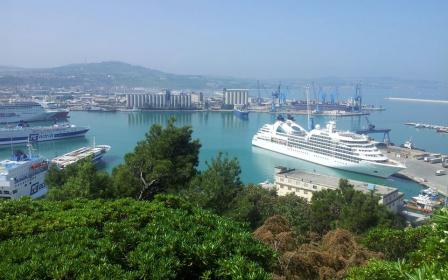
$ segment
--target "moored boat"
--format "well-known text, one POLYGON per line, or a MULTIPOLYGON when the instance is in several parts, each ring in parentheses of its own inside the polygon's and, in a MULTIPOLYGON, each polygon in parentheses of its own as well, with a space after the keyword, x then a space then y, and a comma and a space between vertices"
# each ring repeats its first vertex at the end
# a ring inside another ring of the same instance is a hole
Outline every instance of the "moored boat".
POLYGON ((30 151, 28 155, 20 151, 16 151, 11 159, 0 161, 0 198, 7 199, 17 199, 23 196, 29 196, 32 198, 37 198, 46 194, 48 190, 44 181, 46 173, 48 169, 48 161, 40 156, 33 156, 30 151))
POLYGON ((308 131, 293 121, 278 117, 274 124, 265 124, 254 136, 252 140, 252 145, 258 147, 304 160, 330 167, 380 177, 387 177, 405 168, 403 164, 390 159, 381 153, 375 145, 375 143, 366 136, 347 131, 340 131, 336 130, 336 123, 332 120, 323 129, 318 125, 313 129, 308 131))
POLYGON ((49 126, 41 126, 31 127, 25 123, 21 123, 15 127, 5 128, 0 128, 0 145, 24 144, 29 143, 57 140, 76 137, 81 137, 85 135, 90 129, 86 127, 79 127, 72 124, 57 124, 49 126))
POLYGON ((240 107, 239 106, 235 106, 233 111, 235 116, 239 117, 240 118, 248 118, 249 114, 249 111, 244 106, 240 107))
POLYGON ((23 121, 27 122, 40 121, 50 121, 67 119, 69 111, 62 109, 49 109, 45 108, 40 104, 36 102, 20 101, 16 101, 14 102, 4 103, 0 103, 0 123, 17 123, 23 121))
POLYGON ((112 147, 108 145, 94 145, 90 147, 83 147, 63 155, 55 158, 51 160, 51 164, 56 164, 59 168, 63 169, 69 165, 73 164, 77 162, 90 156, 92 157, 92 162, 95 164, 99 162, 102 158, 104 154, 108 152, 112 147))

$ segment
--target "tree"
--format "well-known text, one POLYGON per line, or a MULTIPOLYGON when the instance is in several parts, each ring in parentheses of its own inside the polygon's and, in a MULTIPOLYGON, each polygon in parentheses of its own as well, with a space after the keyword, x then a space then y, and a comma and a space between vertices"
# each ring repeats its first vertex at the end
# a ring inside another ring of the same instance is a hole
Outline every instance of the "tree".
POLYGON ((391 226, 396 223, 397 218, 382 205, 378 205, 379 197, 372 192, 369 194, 365 194, 359 191, 354 190, 347 180, 341 180, 339 186, 339 190, 324 190, 314 194, 311 201, 311 215, 313 222, 311 225, 312 230, 322 234, 337 227, 341 227, 349 230, 355 233, 361 233, 377 225, 386 225, 391 226))
POLYGON ((383 253, 386 259, 394 261, 408 257, 409 254, 417 250, 426 236, 428 236, 432 230, 428 225, 423 225, 415 228, 395 229, 382 226, 380 227, 376 227, 368 231, 362 238, 362 244, 371 250, 383 253))
POLYGON ((157 124, 152 126, 146 135, 144 140, 139 142, 134 149, 134 151, 125 155, 125 162, 114 169, 113 174, 114 184, 113 191, 116 197, 130 196, 140 199, 151 199, 156 193, 177 192, 183 189, 197 173, 198 158, 200 146, 199 140, 192 140, 192 130, 190 126, 178 127, 174 127, 175 119, 171 118, 165 128, 157 124))
POLYGON ((216 157, 212 159, 210 163, 206 161, 207 169, 192 180, 188 189, 184 194, 190 201, 203 208, 211 210, 218 214, 222 214, 229 210, 234 199, 237 194, 243 187, 243 185, 240 179, 241 170, 237 159, 229 159, 226 155, 225 158, 221 152, 216 157))
POLYGON ((0 274, 2 279, 270 279, 275 253, 268 247, 252 238, 252 234, 244 229, 240 224, 195 207, 181 199, 172 195, 158 195, 150 202, 131 199, 105 200, 92 200, 80 199, 61 201, 37 200, 24 199, 0 202, 0 274))
POLYGON ((241 189, 236 195, 234 199, 231 203, 231 207, 225 215, 237 221, 248 223, 251 229, 254 230, 263 224, 264 221, 269 217, 275 215, 275 205, 278 198, 276 192, 267 190, 255 185, 248 185, 241 189))
POLYGON ((378 238, 374 242, 379 244, 368 244, 368 246, 383 251, 388 259, 392 259, 401 258, 397 261, 383 260, 370 261, 366 266, 358 267, 354 268, 350 271, 348 279, 356 280, 373 279, 389 280, 398 279, 447 279, 448 271, 448 208, 444 207, 433 214, 432 219, 432 224, 427 227, 412 229, 406 229, 399 233, 395 231, 382 233, 376 230, 369 233, 365 242, 373 241, 373 238, 378 238), (401 253, 397 255, 392 250, 396 249, 401 253), (386 240, 386 238, 391 238, 391 240, 386 240))
POLYGON ((109 175, 105 172, 98 172, 90 157, 68 166, 62 170, 53 164, 49 170, 45 180, 49 190, 49 192, 46 197, 53 200, 63 200, 75 198, 106 198, 110 197, 110 187, 112 184, 109 175))

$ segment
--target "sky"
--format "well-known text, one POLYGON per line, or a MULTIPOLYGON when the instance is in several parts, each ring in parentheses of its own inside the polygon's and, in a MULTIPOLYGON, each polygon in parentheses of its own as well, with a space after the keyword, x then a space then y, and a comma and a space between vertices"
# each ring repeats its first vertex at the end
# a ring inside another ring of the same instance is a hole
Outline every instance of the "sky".
POLYGON ((266 79, 271 78, 367 77, 391 77, 448 81, 448 0, 343 1, 309 1, 289 0, 277 1, 199 0, 177 1, 172 0, 156 1, 82 0, 49 1, 0 0, 0 65, 27 67, 50 67, 73 63, 109 61, 121 61, 177 74, 198 74, 266 79))

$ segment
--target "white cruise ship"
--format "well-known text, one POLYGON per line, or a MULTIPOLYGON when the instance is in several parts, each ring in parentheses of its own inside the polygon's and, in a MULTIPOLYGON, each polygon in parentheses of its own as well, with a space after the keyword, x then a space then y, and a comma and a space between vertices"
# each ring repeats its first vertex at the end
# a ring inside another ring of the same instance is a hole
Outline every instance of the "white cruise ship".
POLYGON ((10 128, 0 128, 0 146, 4 145, 21 144, 25 144, 31 142, 41 142, 45 141, 58 140, 67 138, 80 137, 85 135, 89 131, 89 127, 79 127, 72 124, 57 124, 49 126, 43 126, 31 127, 25 123, 20 123, 16 127, 10 128))
POLYGON ((0 123, 16 123, 22 121, 28 122, 39 121, 46 121, 66 119, 69 113, 67 110, 55 109, 46 109, 40 104, 36 102, 20 101, 16 101, 18 102, 0 103, 0 123))
POLYGON ((311 162, 330 167, 385 178, 405 168, 401 163, 392 160, 382 154, 371 140, 365 135, 361 135, 347 131, 337 131, 335 121, 330 121, 324 129, 317 125, 312 131, 307 131, 292 120, 285 120, 280 118, 273 124, 266 124, 255 134, 252 140, 252 145, 311 162))
POLYGON ((16 151, 13 157, 9 160, 0 161, 0 199, 17 199, 23 196, 31 196, 31 198, 37 198, 46 194, 48 190, 44 182, 45 176, 48 169, 48 162, 43 158, 36 156, 27 155, 20 151, 16 151))

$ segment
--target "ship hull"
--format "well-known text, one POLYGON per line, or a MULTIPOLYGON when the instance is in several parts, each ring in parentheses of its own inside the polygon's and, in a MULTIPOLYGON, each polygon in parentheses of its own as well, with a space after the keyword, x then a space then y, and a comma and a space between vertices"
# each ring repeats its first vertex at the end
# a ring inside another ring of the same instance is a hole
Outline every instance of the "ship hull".
POLYGON ((244 118, 244 119, 248 118, 249 114, 249 113, 250 112, 246 111, 235 110, 233 111, 235 116, 240 118, 244 118))
POLYGON ((0 123, 2 124, 13 123, 17 123, 22 121, 26 122, 49 121, 60 120, 64 120, 68 118, 68 111, 46 111, 41 113, 35 114, 25 114, 27 113, 21 114, 12 113, 10 114, 0 114, 0 123))
POLYGON ((31 130, 25 130, 23 131, 19 130, 3 131, 0 135, 0 146, 15 144, 20 144, 49 141, 65 139, 69 138, 82 137, 88 132, 89 128, 68 128, 70 129, 52 130, 41 131, 31 130))
POLYGON ((271 142, 254 138, 251 145, 261 148, 286 155, 303 160, 329 167, 373 176, 384 178, 386 178, 398 172, 404 168, 400 166, 395 166, 367 161, 361 161, 357 163, 347 161, 332 157, 327 156, 309 151, 306 151, 286 146, 271 142))

